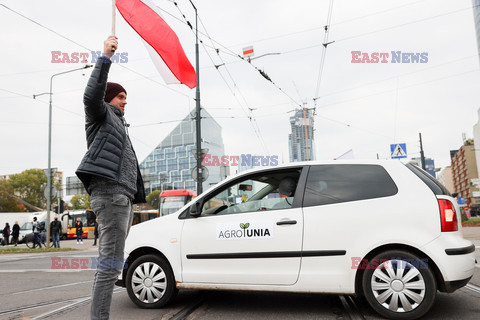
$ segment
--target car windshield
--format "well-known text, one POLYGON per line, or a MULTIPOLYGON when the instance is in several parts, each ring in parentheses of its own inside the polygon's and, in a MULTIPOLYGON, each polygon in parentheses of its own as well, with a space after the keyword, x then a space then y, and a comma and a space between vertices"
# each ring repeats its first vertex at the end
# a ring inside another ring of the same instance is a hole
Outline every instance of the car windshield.
POLYGON ((33 223, 31 222, 25 222, 21 227, 20 229, 23 230, 32 230, 33 226, 33 223))
POLYGON ((176 196, 172 197, 162 197, 160 200, 160 211, 162 216, 170 214, 175 212, 184 206, 186 202, 186 196, 176 196))

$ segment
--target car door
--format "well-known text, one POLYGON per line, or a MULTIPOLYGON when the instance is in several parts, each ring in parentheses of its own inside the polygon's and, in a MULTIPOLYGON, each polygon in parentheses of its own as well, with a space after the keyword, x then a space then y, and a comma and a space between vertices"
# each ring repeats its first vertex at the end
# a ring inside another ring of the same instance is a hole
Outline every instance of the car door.
POLYGON ((183 281, 189 283, 280 285, 293 285, 297 280, 300 268, 303 225, 303 217, 300 205, 300 181, 302 168, 282 170, 266 170, 240 178, 226 186, 219 187, 204 198, 201 215, 197 218, 187 217, 184 222, 181 239, 181 252, 183 281), (284 177, 293 177, 297 182, 296 191, 289 197, 281 197, 278 191, 278 185, 284 177))

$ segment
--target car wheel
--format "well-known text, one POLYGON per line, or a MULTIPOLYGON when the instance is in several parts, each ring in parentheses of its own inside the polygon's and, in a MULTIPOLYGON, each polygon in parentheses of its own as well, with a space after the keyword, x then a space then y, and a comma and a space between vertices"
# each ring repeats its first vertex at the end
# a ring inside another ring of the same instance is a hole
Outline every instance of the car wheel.
POLYGON ((433 305, 436 295, 437 288, 435 278, 431 268, 428 264, 428 260, 422 259, 415 255, 402 250, 392 250, 379 254, 369 261, 367 268, 364 273, 362 281, 364 295, 370 306, 379 314, 390 319, 418 319, 428 312, 433 305))
POLYGON ((132 301, 138 306, 142 308, 160 308, 166 305, 175 298, 178 291, 176 287, 174 276, 170 266, 165 259, 155 255, 146 255, 135 260, 128 270, 126 280, 126 285, 128 294, 132 301))

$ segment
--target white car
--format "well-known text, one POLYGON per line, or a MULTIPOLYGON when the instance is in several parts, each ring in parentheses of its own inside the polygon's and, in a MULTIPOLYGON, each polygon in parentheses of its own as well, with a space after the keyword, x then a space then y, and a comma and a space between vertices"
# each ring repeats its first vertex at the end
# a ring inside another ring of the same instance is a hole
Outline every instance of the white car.
POLYGON ((451 292, 467 284, 475 271, 474 245, 462 237, 459 209, 455 200, 443 186, 415 165, 392 161, 350 161, 312 162, 296 163, 273 168, 253 170, 233 176, 206 191, 174 214, 148 221, 132 227, 125 246, 126 267, 117 284, 125 285, 132 301, 142 308, 158 308, 169 304, 181 288, 204 289, 300 292, 363 295, 374 310, 383 316, 392 319, 416 319, 426 314, 434 303, 437 291, 451 292))

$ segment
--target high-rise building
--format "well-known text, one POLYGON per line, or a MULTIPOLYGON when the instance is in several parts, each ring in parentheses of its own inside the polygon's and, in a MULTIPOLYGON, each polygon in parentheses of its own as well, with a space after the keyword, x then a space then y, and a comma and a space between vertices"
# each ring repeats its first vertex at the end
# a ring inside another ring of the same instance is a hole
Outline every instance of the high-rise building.
POLYGON ((477 165, 475 155, 475 146, 472 139, 468 139, 464 143, 462 147, 457 151, 451 159, 451 163, 454 187, 456 193, 458 193, 458 197, 461 197, 465 199, 465 204, 471 209, 475 211, 479 211, 480 203, 480 192, 478 175, 477 170, 477 165))
POLYGON ((314 137, 314 118, 312 112, 306 108, 305 108, 295 110, 295 114, 290 118, 291 132, 289 135, 289 156, 290 162, 304 161, 315 160, 314 137))
MULTIPOLYGON (((194 150, 196 150, 196 125, 194 115, 189 114, 160 143, 140 164, 140 168, 145 183, 145 187, 147 194, 154 190, 187 189, 196 190, 196 183, 193 179, 192 172, 196 166, 196 160, 194 154, 194 150)), ((224 153, 224 148, 220 125, 202 108, 201 114, 202 118, 201 130, 202 138, 202 149, 207 150, 206 153, 221 157, 224 153)), ((203 185, 204 190, 224 179, 220 166, 214 165, 206 167, 208 176, 203 185)))
MULTIPOLYGON (((478 117, 477 123, 473 126, 473 135, 474 141, 480 141, 480 107, 477 111, 478 117)), ((477 166, 477 170, 480 170, 480 149, 475 149, 475 154, 477 166)), ((477 174, 480 178, 480 173, 479 175, 477 171, 477 174)))
POLYGON ((475 27, 477 43, 477 47, 479 58, 480 56, 480 0, 472 0, 473 8, 474 23, 475 27))
POLYGON ((452 170, 451 166, 447 166, 440 172, 439 173, 437 178, 439 182, 443 184, 451 194, 455 192, 453 181, 452 170))

